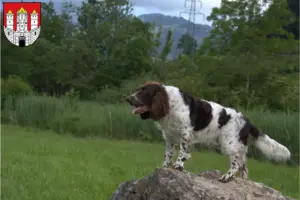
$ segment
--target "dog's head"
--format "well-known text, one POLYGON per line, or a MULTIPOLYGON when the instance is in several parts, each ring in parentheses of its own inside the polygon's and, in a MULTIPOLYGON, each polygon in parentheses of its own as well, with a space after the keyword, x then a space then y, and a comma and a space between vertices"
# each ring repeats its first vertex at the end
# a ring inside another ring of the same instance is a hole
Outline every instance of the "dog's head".
POLYGON ((136 90, 136 92, 130 95, 126 98, 126 100, 129 104, 133 106, 133 111, 131 111, 135 114, 139 114, 142 119, 149 119, 158 120, 167 115, 169 110, 169 106, 168 97, 167 93, 165 89, 160 83, 156 82, 148 82, 136 90))

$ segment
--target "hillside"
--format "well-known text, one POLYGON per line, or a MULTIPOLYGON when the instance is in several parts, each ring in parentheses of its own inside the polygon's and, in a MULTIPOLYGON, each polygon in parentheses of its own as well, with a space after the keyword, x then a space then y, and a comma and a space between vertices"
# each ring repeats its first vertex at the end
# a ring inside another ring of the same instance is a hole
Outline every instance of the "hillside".
MULTIPOLYGON (((155 13, 151 14, 143 14, 139 16, 138 17, 145 22, 153 23, 155 24, 157 28, 155 31, 158 31, 158 27, 161 26, 162 28, 161 41, 161 45, 158 49, 160 53, 161 51, 165 42, 168 30, 171 29, 173 32, 172 38, 173 42, 172 49, 171 47, 171 52, 168 56, 169 59, 172 59, 178 56, 180 52, 181 51, 177 49, 178 40, 179 42, 180 37, 188 31, 188 29, 191 30, 191 26, 185 18, 179 17, 169 16, 159 13, 155 13)), ((204 38, 208 36, 210 31, 212 28, 208 25, 199 24, 195 24, 195 29, 194 36, 197 41, 198 45, 198 46, 202 43, 203 39, 204 38)), ((62 2, 61 2, 57 0, 51 0, 54 4, 54 8, 59 14, 62 10, 62 6, 63 6, 62 2)), ((81 1, 77 0, 75 0, 71 2, 76 6, 81 6, 81 1)), ((45 2, 44 3, 48 2, 48 0, 41 0, 41 2, 45 2)), ((76 17, 72 18, 75 22, 77 21, 76 17)), ((0 12, 2 9, 1 7, 0 12)))
MULTIPOLYGON (((177 49, 177 45, 179 40, 182 35, 188 31, 191 26, 185 18, 179 17, 167 16, 162 14, 156 13, 152 14, 145 14, 138 16, 139 18, 145 22, 154 23, 156 26, 158 31, 158 27, 161 26, 162 28, 161 45, 159 49, 159 51, 161 51, 165 42, 168 30, 171 29, 173 32, 172 38, 173 42, 171 52, 168 57, 170 59, 177 57, 180 52, 181 51, 177 49)), ((195 28, 194 36, 197 41, 199 46, 201 44, 204 38, 208 36, 212 28, 209 25, 197 24, 196 23, 195 28)))

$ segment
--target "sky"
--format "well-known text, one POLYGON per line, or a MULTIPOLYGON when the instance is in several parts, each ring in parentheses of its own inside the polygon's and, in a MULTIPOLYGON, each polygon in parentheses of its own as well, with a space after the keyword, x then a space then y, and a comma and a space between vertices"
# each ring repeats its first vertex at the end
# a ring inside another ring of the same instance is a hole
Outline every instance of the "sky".
MULTIPOLYGON (((188 15, 183 12, 186 11, 190 8, 191 0, 187 0, 187 3, 185 7, 185 0, 130 0, 130 1, 134 8, 133 13, 136 15, 155 13, 160 13, 166 15, 181 17, 188 19, 188 15)), ((206 19, 207 16, 209 16, 213 7, 219 7, 221 0, 196 0, 196 11, 202 14, 196 15, 196 23, 203 24, 211 24, 206 19)), ((19 0, 3 0, 3 2, 16 2, 19 0)), ((80 0, 71 0, 76 4, 80 4, 80 0)), ((62 0, 52 0, 56 3, 62 2, 62 0)), ((44 2, 48 2, 50 0, 40 0, 44 2)), ((25 2, 34 0, 24 0, 25 2)), ((2 5, 1 8, 2 11, 2 5)))
MULTIPOLYGON (((160 13, 166 15, 181 17, 188 19, 188 15, 184 13, 184 11, 188 11, 190 7, 191 3, 190 4, 191 0, 187 0, 187 3, 185 7, 185 0, 131 0, 131 3, 134 7, 134 11, 132 12, 136 15, 145 14, 156 13, 160 13)), ((203 24, 209 24, 211 23, 206 20, 206 17, 210 15, 211 12, 213 7, 219 7, 220 5, 221 0, 196 0, 196 11, 200 13, 199 15, 196 15, 196 23, 203 24)))

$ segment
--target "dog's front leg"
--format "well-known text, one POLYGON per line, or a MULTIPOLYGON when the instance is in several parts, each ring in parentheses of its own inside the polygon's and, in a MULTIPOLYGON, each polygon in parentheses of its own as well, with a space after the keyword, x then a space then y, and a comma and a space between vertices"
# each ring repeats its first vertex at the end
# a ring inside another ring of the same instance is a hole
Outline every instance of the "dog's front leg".
POLYGON ((174 145, 171 141, 166 138, 165 139, 165 153, 164 157, 163 168, 167 168, 168 166, 172 164, 172 159, 174 152, 174 145))
POLYGON ((191 138, 191 134, 188 132, 183 132, 182 136, 181 134, 180 144, 180 148, 178 157, 176 161, 172 167, 178 170, 183 171, 184 167, 184 162, 191 157, 190 153, 188 152, 190 148, 189 147, 191 138))

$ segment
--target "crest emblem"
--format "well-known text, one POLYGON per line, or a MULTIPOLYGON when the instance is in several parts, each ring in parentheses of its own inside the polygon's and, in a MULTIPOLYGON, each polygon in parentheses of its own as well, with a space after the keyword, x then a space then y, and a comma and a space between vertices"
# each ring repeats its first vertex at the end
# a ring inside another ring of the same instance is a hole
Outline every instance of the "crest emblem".
POLYGON ((39 36, 41 29, 41 2, 3 2, 3 17, 4 33, 7 39, 13 44, 20 47, 24 47, 28 46, 32 44, 36 41, 39 36))

